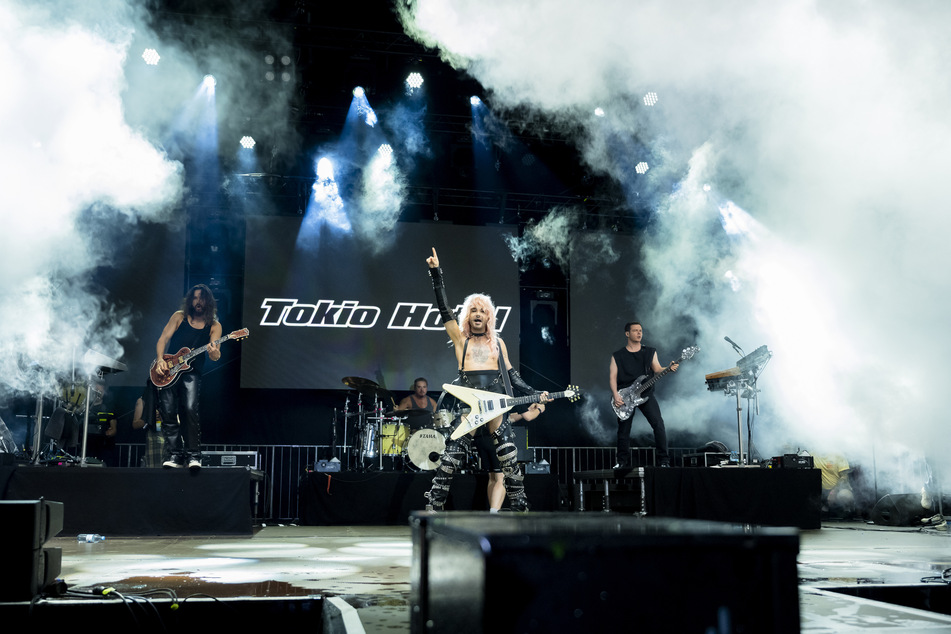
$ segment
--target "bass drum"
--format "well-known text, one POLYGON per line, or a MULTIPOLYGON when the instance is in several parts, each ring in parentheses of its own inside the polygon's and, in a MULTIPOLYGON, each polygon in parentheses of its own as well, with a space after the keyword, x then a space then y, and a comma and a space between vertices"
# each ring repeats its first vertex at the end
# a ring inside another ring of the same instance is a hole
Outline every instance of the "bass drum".
POLYGON ((423 471, 436 470, 440 465, 440 458, 446 447, 445 439, 443 434, 433 429, 422 429, 413 433, 406 445, 406 455, 412 465, 423 471))

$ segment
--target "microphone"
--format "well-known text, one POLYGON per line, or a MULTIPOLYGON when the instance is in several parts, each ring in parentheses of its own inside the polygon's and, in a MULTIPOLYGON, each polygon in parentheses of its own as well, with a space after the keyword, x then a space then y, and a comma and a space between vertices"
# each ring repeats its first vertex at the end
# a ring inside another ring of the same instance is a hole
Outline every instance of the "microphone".
POLYGON ((730 343, 734 350, 738 352, 738 354, 743 355, 745 356, 745 352, 743 352, 742 348, 731 339, 727 336, 723 338, 729 343, 730 343))

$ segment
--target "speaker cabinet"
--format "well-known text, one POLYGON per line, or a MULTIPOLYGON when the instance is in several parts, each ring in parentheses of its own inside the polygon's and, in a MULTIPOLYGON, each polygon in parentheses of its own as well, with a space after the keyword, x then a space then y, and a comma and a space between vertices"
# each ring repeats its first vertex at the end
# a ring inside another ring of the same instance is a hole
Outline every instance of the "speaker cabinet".
POLYGON ((413 535, 411 630, 414 634, 435 632, 502 633, 531 632, 667 632, 742 631, 800 632, 797 573, 798 532, 793 528, 756 527, 710 522, 597 514, 559 513, 502 514, 470 513, 414 513, 411 519, 413 535))
POLYGON ((61 571, 62 553, 60 548, 43 548, 46 541, 60 533, 63 525, 63 503, 40 499, 24 501, 0 501, 0 520, 6 540, 3 556, 3 571, 0 575, 0 601, 29 601, 56 580, 61 571))

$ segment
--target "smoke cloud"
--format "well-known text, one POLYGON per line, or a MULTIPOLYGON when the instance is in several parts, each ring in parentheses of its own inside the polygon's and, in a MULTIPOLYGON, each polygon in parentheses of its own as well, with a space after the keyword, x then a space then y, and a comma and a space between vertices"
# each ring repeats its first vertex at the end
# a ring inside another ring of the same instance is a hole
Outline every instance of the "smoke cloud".
MULTIPOLYGON (((951 223, 942 203, 948 165, 950 86, 945 77, 951 49, 945 34, 951 23, 951 7, 941 3, 844 2, 728 0, 711 5, 693 2, 558 1, 521 3, 418 0, 400 5, 405 30, 484 84, 497 108, 533 108, 578 131, 576 141, 589 168, 614 177, 633 200, 648 201, 655 212, 641 252, 641 267, 651 283, 650 307, 653 339, 681 337, 671 316, 686 316, 708 348, 708 369, 735 364, 728 346, 717 356, 715 344, 728 334, 751 348, 767 343, 775 354, 768 368, 770 389, 757 432, 763 454, 790 444, 882 461, 907 449, 938 456, 951 449, 944 427, 941 388, 946 384, 949 343, 944 330, 951 252, 944 245, 951 223), (657 93, 657 105, 645 106, 642 96, 657 93), (650 166, 645 174, 632 169, 642 159, 650 166)), ((708 419, 709 395, 666 400, 665 417, 684 421, 708 419)))
POLYGON ((110 238, 117 239, 137 219, 164 223, 182 190, 183 168, 126 122, 121 96, 126 84, 123 69, 135 31, 144 18, 130 3, 105 2, 91 15, 89 5, 69 3, 7 3, 0 7, 0 66, 6 85, 0 104, 0 169, 5 183, 0 192, 4 229, 0 237, 0 317, 5 325, 0 340, 0 374, 6 387, 44 393, 56 386, 56 376, 89 370, 82 367, 82 356, 90 347, 114 359, 123 355, 118 340, 130 332, 130 307, 116 306, 89 279, 94 267, 110 264, 110 238))
MULTIPOLYGON (((0 299, 0 391, 23 390, 31 394, 55 394, 74 371, 83 377, 93 369, 81 363, 90 348, 112 359, 124 359, 122 339, 142 337, 133 330, 138 317, 133 306, 95 283, 96 273, 122 263, 113 261, 149 224, 162 223, 180 229, 186 224, 181 202, 186 189, 186 162, 192 160, 201 121, 195 116, 196 91, 205 73, 217 75, 217 132, 227 136, 251 121, 265 122, 249 132, 257 136, 280 135, 284 147, 295 142, 287 132, 286 108, 293 84, 263 82, 263 55, 247 42, 279 52, 291 50, 282 34, 257 31, 249 41, 238 23, 204 26, 164 23, 159 33, 143 3, 131 0, 105 0, 93 3, 54 1, 39 3, 22 0, 0 4, 0 70, 6 84, 0 99, 0 171, 5 185, 0 190, 0 299), (145 48, 155 48, 161 57, 157 66, 147 65, 141 57, 145 48)), ((215 166, 199 165, 210 174, 220 174, 214 151, 215 166)), ((197 197, 196 184, 189 182, 188 188, 197 197)))

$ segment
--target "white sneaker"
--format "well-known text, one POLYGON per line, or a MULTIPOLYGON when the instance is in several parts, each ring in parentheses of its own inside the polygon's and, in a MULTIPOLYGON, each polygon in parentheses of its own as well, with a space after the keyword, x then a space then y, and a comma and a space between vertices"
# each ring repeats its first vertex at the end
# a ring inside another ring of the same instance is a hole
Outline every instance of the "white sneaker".
POLYGON ((193 458, 189 460, 188 464, 188 468, 191 469, 200 469, 202 465, 201 464, 200 460, 193 458))
POLYGON ((173 459, 163 462, 162 467, 165 468, 180 468, 183 466, 173 459))

